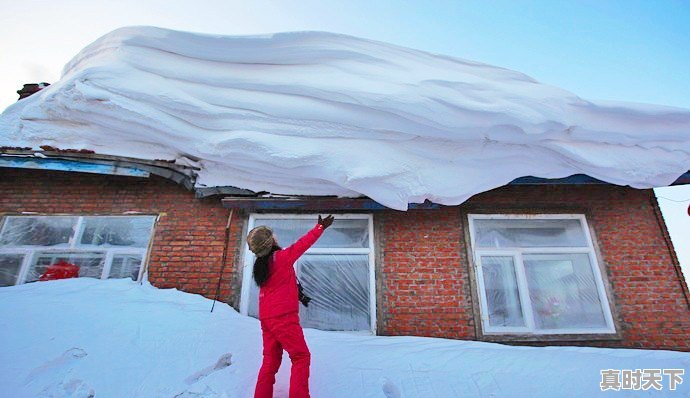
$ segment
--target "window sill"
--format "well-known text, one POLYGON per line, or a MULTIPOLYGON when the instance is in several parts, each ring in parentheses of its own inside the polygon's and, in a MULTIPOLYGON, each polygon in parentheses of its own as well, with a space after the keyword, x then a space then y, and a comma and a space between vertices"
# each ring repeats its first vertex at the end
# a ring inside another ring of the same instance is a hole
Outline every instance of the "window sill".
POLYGON ((484 334, 479 336, 478 340, 490 342, 561 342, 596 341, 621 341, 623 339, 620 333, 575 334, 517 334, 513 333, 497 334, 484 334))

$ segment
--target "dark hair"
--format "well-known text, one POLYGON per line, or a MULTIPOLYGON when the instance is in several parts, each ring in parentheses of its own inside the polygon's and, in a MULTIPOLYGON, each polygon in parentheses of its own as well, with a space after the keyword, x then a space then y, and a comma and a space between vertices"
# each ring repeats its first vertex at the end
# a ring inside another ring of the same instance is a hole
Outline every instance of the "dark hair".
POLYGON ((253 269, 253 276, 256 283, 260 288, 268 278, 268 269, 269 261, 274 251, 283 249, 279 246, 274 244, 271 248, 270 252, 266 255, 261 257, 257 257, 254 264, 253 269))

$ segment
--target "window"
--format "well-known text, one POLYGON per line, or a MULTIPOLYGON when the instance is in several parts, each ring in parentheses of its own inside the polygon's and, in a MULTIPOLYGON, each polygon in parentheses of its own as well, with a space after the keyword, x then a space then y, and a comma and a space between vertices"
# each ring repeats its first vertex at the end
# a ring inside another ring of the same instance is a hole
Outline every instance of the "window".
MULTIPOLYGON (((302 326, 324 330, 367 331, 375 331, 375 295, 373 267, 374 262, 373 249, 373 229, 371 216, 366 214, 337 215, 333 223, 320 238, 295 264, 296 274, 305 291, 312 300, 307 307, 299 304, 300 318, 302 326)), ((317 215, 252 214, 249 221, 249 230, 258 225, 265 225, 272 228, 281 247, 288 247, 316 224, 317 215)), ((241 313, 256 317, 258 314, 258 287, 251 276, 255 257, 249 250, 245 240, 244 245, 244 266, 242 295, 240 307, 241 313)))
POLYGON ((79 277, 108 278, 128 278, 139 280, 152 232, 155 216, 6 216, 0 229, 0 286, 7 286, 29 282, 37 281, 50 265, 63 261, 79 266, 79 277))
POLYGON ((482 325, 485 334, 576 334, 615 333, 613 322, 587 224, 584 215, 489 215, 469 214, 471 242, 479 291, 482 325))

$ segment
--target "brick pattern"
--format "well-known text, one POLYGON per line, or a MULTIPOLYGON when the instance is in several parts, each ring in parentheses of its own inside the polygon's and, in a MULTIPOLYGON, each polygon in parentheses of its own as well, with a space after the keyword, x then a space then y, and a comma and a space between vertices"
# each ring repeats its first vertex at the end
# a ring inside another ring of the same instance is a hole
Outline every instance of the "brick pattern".
MULTIPOLYGON (((2 169, 0 181, 0 212, 7 213, 27 212, 48 213, 63 213, 84 215, 101 214, 121 214, 125 212, 140 212, 161 215, 155 229, 148 269, 149 280, 156 286, 162 288, 176 288, 214 298, 221 266, 226 224, 229 211, 221 206, 218 199, 196 199, 193 193, 170 181, 154 176, 148 179, 120 176, 14 169, 2 169)), ((237 285, 232 279, 238 259, 244 218, 235 210, 229 240, 227 262, 221 287, 220 298, 224 301, 233 301, 232 287, 237 285)))
POLYGON ((623 341, 544 342, 514 343, 510 344, 549 345, 555 344, 664 349, 690 351, 690 310, 683 290, 687 288, 684 280, 678 278, 664 237, 665 225, 661 228, 654 212, 658 205, 651 190, 638 190, 627 187, 595 185, 584 186, 545 185, 541 186, 506 186, 476 195, 462 205, 431 211, 386 212, 376 216, 379 247, 379 273, 383 276, 378 293, 383 302, 380 306, 379 325, 380 333, 387 335, 409 334, 425 336, 476 339, 469 281, 467 252, 461 218, 467 212, 477 211, 530 213, 551 212, 570 207, 565 213, 586 213, 588 222, 594 230, 609 281, 612 285, 615 310, 619 314, 623 341))
POLYGON ((466 253, 460 249, 463 235, 457 208, 451 207, 438 210, 410 210, 406 212, 386 211, 373 215, 376 224, 379 275, 382 289, 378 292, 378 300, 382 301, 377 317, 379 333, 386 335, 412 335, 457 338, 474 338, 474 329, 466 253))
MULTIPOLYGON (((655 216, 655 203, 652 190, 639 190, 626 187, 592 185, 575 186, 545 185, 541 186, 506 186, 477 195, 462 205, 433 210, 383 211, 375 213, 378 332, 383 335, 412 335, 467 339, 476 339, 468 261, 462 219, 466 212, 481 209, 486 211, 538 213, 571 207, 573 212, 585 212, 598 240, 599 248, 612 289, 616 313, 620 316, 623 340, 550 343, 533 342, 512 344, 546 345, 559 344, 596 346, 668 349, 690 351, 690 312, 683 290, 685 281, 677 277, 664 235, 655 216)), ((87 214, 118 214, 135 211, 162 215, 156 227, 149 263, 149 279, 157 287, 168 288, 172 287, 210 297, 214 296, 222 259, 226 222, 230 211, 222 207, 218 198, 196 199, 193 193, 169 181, 154 176, 148 179, 33 170, 1 169, 0 174, 0 214, 24 212, 87 214)), ((227 258, 220 298, 237 308, 241 284, 240 255, 248 214, 235 210, 231 226, 227 258)))

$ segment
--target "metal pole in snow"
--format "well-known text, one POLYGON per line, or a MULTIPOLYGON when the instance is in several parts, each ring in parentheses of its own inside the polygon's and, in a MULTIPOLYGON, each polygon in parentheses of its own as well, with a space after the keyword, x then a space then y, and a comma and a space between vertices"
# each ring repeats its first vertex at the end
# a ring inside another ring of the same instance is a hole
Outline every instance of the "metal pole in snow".
POLYGON ((219 295, 223 272, 226 264, 230 228, 232 220, 233 214, 234 209, 231 209, 229 214, 228 219, 225 230, 224 243, 222 261, 218 280, 217 287, 212 306, 211 311, 212 313, 219 295))

